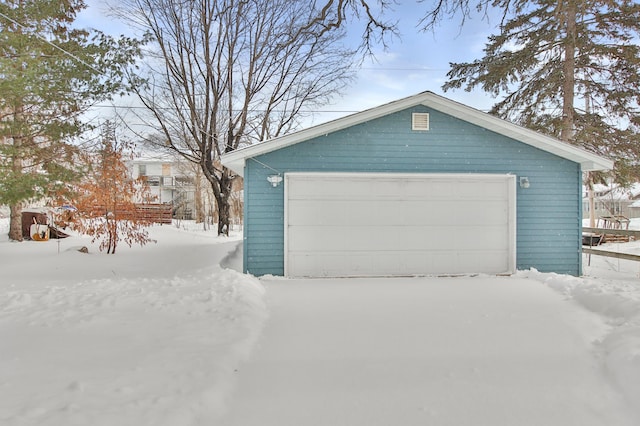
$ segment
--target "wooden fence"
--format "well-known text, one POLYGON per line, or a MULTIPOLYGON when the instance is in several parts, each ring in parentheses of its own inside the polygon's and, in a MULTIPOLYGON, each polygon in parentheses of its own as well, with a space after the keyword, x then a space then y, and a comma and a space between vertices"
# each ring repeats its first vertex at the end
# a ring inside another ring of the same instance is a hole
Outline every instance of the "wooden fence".
POLYGON ((172 224, 173 208, 173 204, 136 204, 136 215, 144 219, 155 223, 166 224, 172 224))
MULTIPOLYGON (((582 227, 583 233, 591 234, 604 235, 605 241, 611 241, 611 240, 620 242, 619 237, 624 237, 627 242, 632 238, 636 240, 640 239, 640 231, 618 229, 602 228, 598 228, 582 227)), ((604 250, 594 247, 598 246, 584 246, 584 244, 582 249, 583 253, 615 258, 636 261, 640 261, 640 255, 610 251, 611 250, 604 250)))
MULTIPOLYGON (((118 218, 126 220, 131 219, 134 217, 148 222, 164 224, 172 224, 173 208, 173 204, 144 204, 135 204, 135 211, 122 210, 124 211, 117 210, 116 215, 118 218)), ((99 216, 105 214, 105 207, 94 206, 92 212, 94 216, 99 216)))

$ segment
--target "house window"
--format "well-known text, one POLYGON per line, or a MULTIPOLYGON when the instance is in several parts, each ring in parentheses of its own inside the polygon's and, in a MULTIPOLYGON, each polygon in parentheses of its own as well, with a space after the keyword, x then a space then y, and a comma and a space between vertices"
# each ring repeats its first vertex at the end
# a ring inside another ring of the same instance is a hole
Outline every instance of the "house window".
POLYGON ((138 175, 141 176, 146 176, 147 174, 146 165, 142 164, 138 165, 138 175))
POLYGON ((150 186, 160 186, 161 178, 160 176, 151 176, 147 178, 147 182, 149 185, 150 186))
POLYGON ((175 185, 178 186, 187 186, 192 185, 194 184, 194 180, 192 177, 188 176, 176 176, 175 179, 175 185))

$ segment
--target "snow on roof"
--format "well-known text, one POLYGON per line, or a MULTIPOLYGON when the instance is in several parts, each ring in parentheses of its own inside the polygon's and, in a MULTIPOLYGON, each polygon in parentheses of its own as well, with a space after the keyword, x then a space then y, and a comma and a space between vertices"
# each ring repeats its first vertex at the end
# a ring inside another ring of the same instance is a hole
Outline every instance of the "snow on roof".
MULTIPOLYGON (((613 183, 608 185, 602 184, 594 184, 594 193, 596 197, 602 200, 617 201, 631 200, 640 196, 640 183, 634 183, 628 187, 623 187, 617 184, 613 183)), ((586 188, 583 186, 584 191, 583 192, 585 199, 588 195, 586 188)))
POLYGON ((630 188, 628 188, 631 198, 635 198, 634 199, 640 196, 640 183, 633 183, 630 188))

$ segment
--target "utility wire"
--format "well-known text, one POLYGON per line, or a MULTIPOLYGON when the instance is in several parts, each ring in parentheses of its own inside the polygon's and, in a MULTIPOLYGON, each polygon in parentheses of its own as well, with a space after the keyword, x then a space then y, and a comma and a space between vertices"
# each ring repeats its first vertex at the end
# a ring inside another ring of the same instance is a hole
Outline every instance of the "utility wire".
MULTIPOLYGON (((148 107, 141 105, 120 105, 114 104, 112 105, 93 105, 92 108, 100 108, 134 110, 138 109, 141 110, 148 110, 148 107)), ((305 112, 318 113, 350 113, 361 112, 361 110, 333 110, 316 109, 312 110, 305 110, 305 112)), ((177 109, 174 107, 154 107, 158 110, 174 111, 177 109)), ((258 113, 268 111, 261 109, 253 109, 250 111, 258 113)), ((239 109, 233 109, 232 112, 241 112, 245 110, 239 109)), ((273 112, 284 112, 284 110, 270 110, 273 112)), ((182 110, 187 111, 186 107, 182 110)))
POLYGON ((448 69, 442 68, 428 68, 400 67, 396 68, 392 67, 360 67, 359 70, 380 71, 422 71, 429 72, 444 71, 448 71, 448 69))

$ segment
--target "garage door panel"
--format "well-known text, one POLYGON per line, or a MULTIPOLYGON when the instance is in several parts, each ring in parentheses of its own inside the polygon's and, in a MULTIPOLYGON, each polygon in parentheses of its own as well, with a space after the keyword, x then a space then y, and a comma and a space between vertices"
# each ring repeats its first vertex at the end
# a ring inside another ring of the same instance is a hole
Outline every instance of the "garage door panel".
POLYGON ((485 181, 482 185, 478 185, 478 182, 460 182, 456 184, 454 191, 458 199, 475 200, 481 201, 483 200, 508 199, 508 189, 504 182, 491 182, 485 181))
POLYGON ((456 198, 467 200, 475 200, 502 198, 508 197, 508 187, 501 181, 492 182, 484 181, 482 187, 472 180, 468 182, 451 182, 449 177, 435 178, 425 184, 424 178, 413 178, 409 177, 400 182, 396 178, 386 179, 382 177, 377 179, 376 183, 371 188, 372 193, 360 193, 362 180, 358 180, 357 173, 350 177, 346 176, 344 180, 326 180, 319 186, 315 177, 306 178, 302 177, 296 179, 296 186, 288 190, 288 200, 303 199, 314 199, 323 200, 346 199, 368 199, 372 196, 382 199, 431 199, 435 200, 456 198))
POLYGON ((410 201, 402 200, 388 201, 372 200, 290 200, 288 226, 310 225, 319 226, 345 225, 350 226, 375 226, 383 224, 403 226, 408 224, 417 225, 438 225, 452 222, 457 225, 505 225, 508 220, 508 210, 505 206, 506 200, 502 200, 475 202, 464 200, 444 200, 439 203, 433 201, 417 200, 410 201))
POLYGON ((372 210, 372 202, 363 200, 294 200, 289 207, 290 211, 288 222, 289 227, 310 225, 317 226, 349 225, 360 226, 373 226, 383 223, 399 224, 404 223, 402 216, 402 206, 399 201, 389 202, 376 202, 376 208, 372 210))
MULTIPOLYGON (((323 181, 322 185, 318 185, 317 180, 313 178, 308 179, 304 177, 300 177, 296 182, 296 186, 288 191, 288 200, 305 199, 330 200, 339 200, 368 199, 370 194, 360 192, 361 190, 362 181, 358 180, 327 180, 323 181)), ((375 192, 379 199, 398 199, 402 197, 401 189, 398 188, 402 185, 394 180, 386 180, 382 179, 375 184, 375 192)))
POLYGON ((320 232, 314 226, 299 226, 289 233, 289 250, 298 251, 357 251, 380 252, 424 250, 447 250, 459 248, 466 250, 493 250, 499 248, 503 248, 508 241, 509 234, 504 226, 486 226, 481 229, 477 229, 473 227, 411 226, 400 227, 390 226, 378 226, 374 228, 362 227, 340 226, 326 227, 320 232))
POLYGON ((480 230, 476 228, 467 230, 465 227, 453 230, 448 234, 446 241, 442 246, 446 249, 456 249, 470 251, 475 250, 479 251, 486 250, 504 249, 508 242, 508 232, 501 226, 487 226, 480 230))
POLYGON ((322 277, 331 276, 368 276, 373 267, 373 260, 369 253, 351 253, 347 255, 339 252, 319 253, 318 252, 310 253, 299 252, 290 256, 290 266, 292 270, 296 271, 298 276, 318 276, 322 277))
POLYGON ((404 253, 395 253, 376 259, 372 257, 370 252, 344 252, 338 253, 332 252, 320 255, 312 254, 297 254, 292 261, 296 264, 296 270, 300 271, 302 276, 371 276, 372 269, 378 271, 378 275, 409 275, 420 274, 423 269, 423 265, 429 263, 429 257, 423 253, 408 254, 404 253))
POLYGON ((290 276, 356 276, 459 273, 479 272, 494 273, 511 271, 515 262, 515 177, 502 175, 416 175, 307 173, 285 175, 286 209, 286 273, 290 276))
POLYGON ((459 274, 483 272, 484 273, 502 273, 508 269, 507 254, 507 250, 481 250, 459 251, 441 251, 433 254, 432 259, 433 274, 459 274))
MULTIPOLYGON (((436 200, 451 199, 453 187, 448 178, 434 179, 426 185, 423 178, 407 178, 400 182, 394 178, 377 178, 375 184, 371 186, 367 192, 361 192, 363 180, 359 180, 356 173, 344 180, 325 180, 319 187, 315 178, 308 178, 302 177, 297 179, 295 188, 288 191, 288 200, 294 200, 298 199, 337 200, 370 199, 374 197, 379 200, 392 200, 431 199, 436 200)), ((470 188, 462 197, 470 196, 477 197, 477 187, 475 192, 470 188)))
POLYGON ((320 231, 317 227, 307 226, 300 226, 289 232, 289 251, 321 251, 325 252, 335 250, 368 250, 379 245, 379 236, 371 232, 369 228, 361 227, 338 226, 330 227, 323 227, 320 231))
POLYGON ((375 270, 378 276, 436 274, 456 274, 477 273, 481 267, 484 273, 502 273, 508 268, 507 257, 507 251, 499 250, 489 252, 482 250, 465 252, 440 250, 439 251, 403 252, 390 254, 380 258, 373 258, 370 252, 348 252, 306 253, 300 252, 291 257, 292 267, 302 276, 372 276, 371 271, 375 270), (486 258, 491 257, 492 268, 487 269, 486 258))
POLYGON ((395 227, 385 226, 376 227, 375 230, 365 227, 336 226, 324 228, 320 233, 313 227, 301 227, 290 234, 289 242, 289 250, 298 251, 297 250, 310 252, 315 251, 329 252, 334 251, 348 252, 353 251, 382 252, 404 251, 424 247, 427 240, 431 239, 432 228, 407 228, 399 229, 395 227))
POLYGON ((467 225, 496 225, 505 224, 508 219, 508 211, 505 207, 506 200, 474 202, 463 200, 443 200, 439 202, 430 201, 414 202, 405 204, 406 209, 403 213, 404 221, 402 222, 411 224, 416 223, 425 224, 462 226, 467 225))
POLYGON ((509 221, 509 211, 507 207, 508 200, 487 200, 475 203, 474 205, 468 207, 471 211, 467 213, 458 212, 456 218, 460 222, 468 226, 479 226, 479 227, 487 225, 494 226, 507 226, 509 221))

